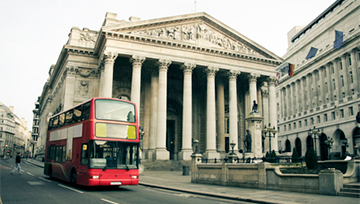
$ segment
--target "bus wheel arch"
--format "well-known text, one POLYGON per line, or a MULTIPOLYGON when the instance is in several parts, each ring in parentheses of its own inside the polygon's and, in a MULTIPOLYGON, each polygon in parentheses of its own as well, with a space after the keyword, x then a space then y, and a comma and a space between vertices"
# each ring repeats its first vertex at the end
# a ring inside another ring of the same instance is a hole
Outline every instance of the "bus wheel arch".
POLYGON ((50 178, 54 178, 53 177, 52 165, 50 164, 48 168, 48 175, 50 178))
POLYGON ((70 181, 71 185, 76 186, 77 180, 77 176, 76 169, 74 168, 72 168, 70 176, 70 181))

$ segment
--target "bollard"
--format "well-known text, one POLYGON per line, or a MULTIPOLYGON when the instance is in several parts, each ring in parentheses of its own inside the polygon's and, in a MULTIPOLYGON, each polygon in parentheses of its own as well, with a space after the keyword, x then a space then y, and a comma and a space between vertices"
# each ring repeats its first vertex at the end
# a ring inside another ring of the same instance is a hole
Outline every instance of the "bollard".
POLYGON ((182 175, 189 175, 189 166, 183 166, 183 171, 182 175))

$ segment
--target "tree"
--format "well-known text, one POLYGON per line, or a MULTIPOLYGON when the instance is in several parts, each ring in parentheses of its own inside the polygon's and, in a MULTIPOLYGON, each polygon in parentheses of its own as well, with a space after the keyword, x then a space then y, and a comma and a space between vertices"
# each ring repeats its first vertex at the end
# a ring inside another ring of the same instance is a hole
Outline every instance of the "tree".
POLYGON ((317 164, 317 159, 313 148, 309 148, 306 153, 305 155, 305 159, 306 165, 309 169, 313 169, 317 167, 318 163, 317 164))
POLYGON ((293 151, 292 158, 292 162, 299 162, 300 160, 300 158, 296 148, 294 146, 293 151))

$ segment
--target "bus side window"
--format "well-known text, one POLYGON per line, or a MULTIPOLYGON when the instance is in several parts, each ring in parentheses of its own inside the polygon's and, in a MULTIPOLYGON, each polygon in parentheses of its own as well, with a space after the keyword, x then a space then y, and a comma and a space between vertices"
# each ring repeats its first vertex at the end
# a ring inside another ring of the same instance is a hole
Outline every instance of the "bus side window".
POLYGON ((64 144, 62 147, 62 157, 61 162, 63 162, 64 164, 66 157, 66 147, 64 144))
POLYGON ((51 130, 53 126, 53 120, 52 117, 49 121, 48 131, 49 130, 51 130))
POLYGON ((67 125, 72 124, 73 114, 73 110, 68 110, 70 111, 66 112, 65 125, 67 125))
POLYGON ((80 121, 81 120, 82 110, 82 105, 74 108, 73 119, 73 123, 76 123, 80 121))
POLYGON ((65 121, 65 113, 63 113, 59 115, 59 127, 62 127, 64 125, 65 121))
POLYGON ((53 128, 57 128, 58 126, 58 117, 57 115, 54 119, 53 117, 53 128))
POLYGON ((88 145, 86 144, 82 144, 81 151, 81 165, 87 165, 88 163, 88 145))
POLYGON ((84 121, 82 120, 87 120, 89 118, 90 110, 90 102, 89 102, 87 103, 86 103, 83 105, 82 112, 81 120, 84 121))

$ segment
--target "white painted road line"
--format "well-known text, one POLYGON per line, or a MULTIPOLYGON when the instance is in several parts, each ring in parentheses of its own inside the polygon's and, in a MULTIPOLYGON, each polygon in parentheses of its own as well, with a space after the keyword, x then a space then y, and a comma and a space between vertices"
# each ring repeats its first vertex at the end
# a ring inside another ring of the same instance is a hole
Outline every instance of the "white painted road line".
POLYGON ((35 176, 35 175, 29 172, 27 172, 28 175, 35 176))
POLYGON ((113 204, 118 204, 118 203, 108 200, 101 198, 102 201, 107 202, 113 204))
POLYGON ((84 193, 83 192, 70 187, 64 185, 58 184, 60 186, 64 188, 66 188, 73 191, 80 193, 84 193))
POLYGON ((41 177, 38 178, 40 179, 48 182, 52 182, 51 181, 45 178, 41 177))

